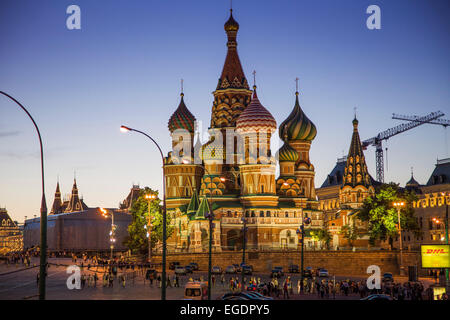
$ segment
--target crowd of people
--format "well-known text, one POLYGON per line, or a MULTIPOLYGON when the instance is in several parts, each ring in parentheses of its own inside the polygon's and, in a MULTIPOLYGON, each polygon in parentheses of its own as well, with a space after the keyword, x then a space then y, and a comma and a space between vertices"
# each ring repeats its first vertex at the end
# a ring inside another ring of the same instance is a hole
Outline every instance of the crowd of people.
MULTIPOLYGON (((281 277, 272 277, 269 281, 263 282, 260 277, 248 277, 230 276, 228 280, 224 273, 217 275, 212 275, 211 282, 213 289, 219 281, 223 288, 227 287, 232 292, 238 292, 242 290, 253 290, 258 291, 265 295, 285 299, 290 299, 294 293, 310 295, 316 295, 321 299, 335 299, 344 296, 355 295, 363 298, 373 294, 383 294, 388 295, 398 300, 433 300, 434 295, 432 286, 425 289, 421 282, 406 282, 402 283, 390 281, 382 282, 380 289, 369 290, 364 280, 356 281, 348 279, 336 281, 328 277, 320 277, 316 274, 304 278, 302 283, 300 278, 293 282, 291 276, 281 277)), ((106 256, 91 254, 77 254, 65 252, 51 253, 49 257, 71 257, 72 263, 78 265, 81 271, 81 288, 97 287, 97 283, 101 278, 103 287, 113 287, 115 282, 124 288, 130 279, 134 285, 135 278, 139 275, 144 279, 144 286, 147 281, 152 288, 154 284, 161 289, 162 283, 161 274, 155 270, 155 265, 131 261, 124 256, 119 256, 112 259, 106 256)), ((21 264, 27 267, 31 267, 31 257, 39 257, 39 250, 31 249, 21 252, 12 253, 6 256, 5 264, 21 264)), ((177 274, 171 275, 167 274, 165 287, 182 287, 184 282, 196 280, 204 281, 203 277, 193 278, 181 277, 177 274)), ((448 300, 448 295, 444 292, 439 299, 448 300)), ((429 274, 437 280, 438 273, 429 274)), ((39 283, 39 272, 35 278, 39 283)))

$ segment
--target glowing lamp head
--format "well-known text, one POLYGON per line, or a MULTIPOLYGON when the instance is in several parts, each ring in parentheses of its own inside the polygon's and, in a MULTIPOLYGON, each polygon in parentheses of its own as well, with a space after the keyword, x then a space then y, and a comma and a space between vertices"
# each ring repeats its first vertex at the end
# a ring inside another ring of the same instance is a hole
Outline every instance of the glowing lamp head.
POLYGON ((123 125, 120 127, 120 131, 124 133, 131 131, 131 130, 130 128, 123 125))
POLYGON ((226 178, 222 177, 220 177, 220 181, 222 182, 225 182, 226 180, 226 178))

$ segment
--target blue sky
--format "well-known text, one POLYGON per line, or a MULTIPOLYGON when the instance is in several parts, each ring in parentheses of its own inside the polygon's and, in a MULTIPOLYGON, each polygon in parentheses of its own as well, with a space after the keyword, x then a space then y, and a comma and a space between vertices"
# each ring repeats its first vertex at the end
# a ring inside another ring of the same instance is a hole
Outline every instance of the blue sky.
MULTIPOLYGON (((170 143, 166 122, 179 103, 180 79, 184 79, 186 105, 205 126, 209 125, 214 90, 224 62, 226 51, 226 36, 222 26, 228 17, 229 1, 184 1, 180 0, 154 1, 55 1, 2 0, 0 4, 1 69, 0 88, 17 98, 29 109, 41 129, 46 153, 46 194, 49 208, 52 203, 58 174, 63 194, 70 193, 75 170, 80 192, 89 206, 115 207, 124 199, 133 183, 161 188, 160 160, 156 148, 143 137, 135 134, 124 135, 119 132, 120 124, 126 124, 152 134, 167 153, 170 143), (67 30, 66 25, 66 7, 75 3, 81 7, 81 30, 67 30)), ((311 159, 316 169, 316 186, 320 186, 338 158, 348 152, 352 131, 353 108, 357 107, 361 138, 366 139, 401 122, 391 119, 391 113, 422 115, 441 109, 449 119, 450 41, 449 1, 418 0, 402 1, 326 0, 278 1, 234 0, 232 13, 239 23, 238 50, 247 79, 251 82, 251 71, 257 70, 258 95, 263 105, 271 111, 279 124, 286 118, 294 105, 295 77, 300 77, 300 102, 306 114, 317 125, 318 133, 311 147, 311 159), (381 30, 367 30, 365 9, 373 3, 381 7, 381 30)), ((5 98, 0 97, 0 207, 6 207, 14 219, 22 221, 24 216, 39 215, 40 197, 40 177, 37 139, 31 123, 22 111, 5 98)), ((411 165, 418 181, 425 184, 438 158, 447 158, 444 130, 441 126, 424 125, 388 140, 388 168, 384 179, 404 183, 409 179, 411 165)), ((365 152, 370 172, 375 177, 374 150, 370 148, 365 152)))

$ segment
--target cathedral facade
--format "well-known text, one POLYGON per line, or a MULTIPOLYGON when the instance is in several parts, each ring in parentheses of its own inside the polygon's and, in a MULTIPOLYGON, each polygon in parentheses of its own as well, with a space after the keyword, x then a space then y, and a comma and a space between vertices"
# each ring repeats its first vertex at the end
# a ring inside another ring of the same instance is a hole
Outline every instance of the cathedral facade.
POLYGON ((166 204, 173 231, 168 241, 168 250, 179 252, 200 252, 208 250, 209 232, 209 218, 213 222, 212 245, 214 251, 240 250, 244 244, 249 250, 281 249, 297 249, 299 244, 298 230, 307 216, 312 223, 305 225, 305 246, 315 246, 315 240, 309 236, 311 229, 322 227, 322 214, 319 210, 314 183, 315 169, 309 158, 309 150, 317 132, 314 124, 305 114, 300 106, 297 91, 292 112, 279 126, 269 110, 259 101, 255 83, 251 91, 237 52, 237 34, 240 27, 230 11, 230 16, 224 27, 227 37, 227 52, 223 68, 214 93, 208 142, 202 143, 196 133, 196 117, 187 109, 182 92, 179 106, 169 119, 168 126, 172 141, 172 150, 165 159, 166 204), (283 144, 276 153, 271 150, 271 138, 277 131, 283 144), (279 175, 275 172, 279 165, 279 175))

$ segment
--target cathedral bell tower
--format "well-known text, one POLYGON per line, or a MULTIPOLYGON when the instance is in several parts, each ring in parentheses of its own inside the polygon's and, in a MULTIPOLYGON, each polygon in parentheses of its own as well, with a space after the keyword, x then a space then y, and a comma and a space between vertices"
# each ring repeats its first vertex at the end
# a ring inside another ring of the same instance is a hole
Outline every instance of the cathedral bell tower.
POLYGON ((182 91, 179 106, 169 119, 168 127, 171 134, 172 144, 172 149, 165 161, 165 171, 166 187, 167 203, 169 208, 179 206, 188 203, 193 193, 197 191, 199 187, 200 180, 203 174, 203 170, 201 166, 194 163, 194 150, 193 146, 195 126, 196 119, 193 114, 189 111, 184 101, 184 94, 182 91))
POLYGON ((236 122, 236 128, 237 132, 242 138, 244 142, 244 148, 243 152, 244 164, 239 166, 241 179, 241 201, 246 207, 263 206, 276 206, 278 203, 278 196, 276 195, 275 172, 275 159, 271 154, 270 145, 271 135, 276 131, 277 127, 276 121, 268 110, 259 101, 256 91, 256 85, 254 85, 253 96, 249 105, 239 117, 236 122))
POLYGON ((297 206, 308 208, 315 208, 317 204, 314 181, 315 171, 309 157, 309 152, 311 144, 317 133, 316 127, 313 123, 305 114, 299 104, 299 92, 295 91, 296 98, 294 108, 288 117, 279 127, 279 136, 284 141, 284 145, 279 149, 280 172, 280 176, 277 180, 277 190, 280 197, 280 201, 289 201, 293 200, 297 206))
MULTIPOLYGON (((236 176, 237 172, 238 153, 237 146, 237 137, 227 137, 227 132, 235 134, 236 125, 236 121, 249 104, 251 99, 252 92, 250 89, 241 64, 237 50, 237 41, 236 41, 239 25, 233 17, 232 12, 230 8, 230 16, 224 26, 225 31, 228 39, 227 44, 227 53, 222 72, 218 81, 216 89, 213 93, 214 99, 211 118, 210 129, 211 135, 215 131, 219 131, 222 137, 220 142, 215 139, 215 144, 221 144, 224 151, 223 165, 220 166, 220 170, 217 174, 225 177, 236 176), (232 159, 234 163, 226 163, 227 157, 225 153, 227 150, 233 154, 228 154, 228 159, 232 159), (234 145, 227 148, 227 144, 234 145)), ((237 192, 233 187, 231 192, 237 192)), ((210 140, 209 145, 213 144, 210 140)))

